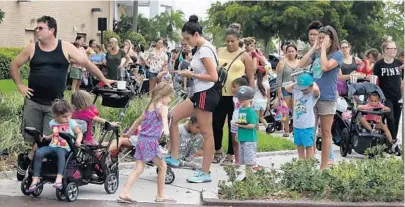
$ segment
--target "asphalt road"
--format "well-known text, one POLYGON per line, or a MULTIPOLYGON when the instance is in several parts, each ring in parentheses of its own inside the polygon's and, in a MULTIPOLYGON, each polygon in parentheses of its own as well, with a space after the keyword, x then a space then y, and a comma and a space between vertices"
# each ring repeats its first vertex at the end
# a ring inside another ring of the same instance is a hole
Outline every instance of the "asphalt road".
POLYGON ((54 206, 63 207, 78 207, 76 206, 85 207, 101 207, 99 206, 108 207, 123 207, 127 206, 148 207, 189 207, 197 207, 192 205, 170 204, 166 204, 144 203, 138 203, 137 205, 125 204, 120 204, 116 202, 108 201, 86 200, 78 200, 72 203, 55 200, 41 198, 37 198, 30 196, 31 197, 25 196, 0 196, 0 207, 21 207, 25 206, 34 207, 56 207, 54 206))

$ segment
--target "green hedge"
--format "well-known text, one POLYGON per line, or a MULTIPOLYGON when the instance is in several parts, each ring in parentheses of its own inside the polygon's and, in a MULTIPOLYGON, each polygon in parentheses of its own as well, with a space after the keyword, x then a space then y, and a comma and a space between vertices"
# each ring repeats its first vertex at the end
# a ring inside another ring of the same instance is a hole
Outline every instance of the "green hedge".
MULTIPOLYGON (((9 70, 10 70, 10 65, 11 61, 15 59, 17 55, 21 52, 23 48, 0 48, 0 79, 9 79, 11 78, 9 70)), ((28 78, 29 68, 28 64, 24 64, 20 69, 21 78, 23 79, 27 79, 28 78)))

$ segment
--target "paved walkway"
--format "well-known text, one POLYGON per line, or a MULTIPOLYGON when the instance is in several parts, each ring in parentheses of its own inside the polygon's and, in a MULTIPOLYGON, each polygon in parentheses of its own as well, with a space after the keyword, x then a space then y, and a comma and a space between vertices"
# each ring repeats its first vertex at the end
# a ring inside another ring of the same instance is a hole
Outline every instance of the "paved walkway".
MULTIPOLYGON (((219 180, 226 180, 226 175, 222 167, 216 164, 212 166, 213 183, 193 184, 186 182, 186 178, 192 175, 194 171, 183 169, 174 169, 176 179, 173 184, 166 186, 167 195, 176 199, 179 204, 200 205, 200 194, 202 191, 217 192, 217 185, 219 180)), ((140 202, 153 203, 156 195, 156 167, 145 169, 144 173, 137 182, 131 192, 132 196, 140 202)), ((119 190, 113 195, 106 194, 102 185, 90 185, 80 187, 80 192, 79 199, 86 200, 116 201, 119 190)), ((22 196, 20 189, 20 183, 15 180, 15 174, 12 174, 10 179, 4 179, 0 181, 0 195, 11 196, 22 196)), ((274 164, 274 168, 278 168, 284 163, 290 161, 297 156, 296 154, 274 155, 270 157, 261 157, 257 160, 259 165, 269 168, 274 164)), ((344 158, 341 157, 337 146, 334 146, 335 161, 351 159, 361 159, 364 157, 355 153, 344 158)), ((45 185, 44 191, 40 197, 55 199, 55 192, 51 185, 45 185)), ((120 174, 120 188, 123 187, 128 175, 132 171, 129 169, 123 169, 120 174)), ((320 159, 320 152, 316 152, 316 158, 320 159)), ((403 127, 399 131, 403 133, 403 127)))

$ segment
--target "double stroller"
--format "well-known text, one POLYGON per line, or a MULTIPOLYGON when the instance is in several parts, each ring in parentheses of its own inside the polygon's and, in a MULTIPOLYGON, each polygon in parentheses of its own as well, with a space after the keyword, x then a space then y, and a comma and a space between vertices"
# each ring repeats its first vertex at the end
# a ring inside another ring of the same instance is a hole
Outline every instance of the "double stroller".
MULTIPOLYGON (((365 105, 367 102, 367 98, 370 93, 377 92, 380 96, 381 102, 384 103, 385 97, 382 91, 377 85, 367 82, 363 82, 361 83, 348 84, 348 93, 346 97, 340 97, 338 101, 338 105, 332 126, 332 138, 335 145, 340 146, 340 154, 344 157, 352 153, 352 150, 360 154, 365 154, 366 149, 379 145, 390 145, 385 134, 380 131, 378 133, 367 131, 360 123, 358 119, 364 115, 371 114, 381 116, 384 123, 388 112, 381 111, 381 109, 375 109, 372 111, 357 110, 357 105, 365 105)), ((398 145, 393 153, 399 156, 402 154, 398 145)), ((319 150, 320 141, 317 139, 317 147, 319 150)), ((375 123, 371 123, 372 127, 375 123)), ((372 157, 374 155, 368 155, 372 157)))
MULTIPOLYGON (((106 146, 101 144, 88 146, 89 145, 81 145, 79 149, 74 144, 75 137, 71 136, 70 134, 60 133, 60 137, 66 140, 72 150, 68 153, 65 166, 64 177, 62 182, 63 186, 61 190, 56 189, 56 197, 60 200, 66 200, 70 202, 77 200, 79 193, 78 187, 84 185, 90 184, 104 185, 105 191, 109 194, 115 193, 119 185, 119 176, 118 163, 112 163, 108 150, 113 140, 118 140, 119 136, 119 128, 106 122, 102 135, 101 143, 108 137, 106 146)), ((122 119, 131 99, 134 95, 133 91, 129 90, 120 91, 113 89, 95 88, 93 91, 97 97, 93 101, 96 102, 99 96, 103 96, 102 105, 122 109, 119 115, 119 120, 122 119)), ((46 157, 43 161, 41 172, 41 182, 46 183, 54 182, 57 173, 57 156, 52 154, 46 157)), ((33 192, 29 194, 28 189, 32 182, 33 170, 33 163, 31 163, 28 169, 28 173, 21 183, 21 190, 24 195, 29 195, 40 196, 43 190, 43 185, 33 192)), ((34 128, 26 127, 24 131, 34 137, 39 148, 47 145, 50 143, 41 141, 42 134, 34 128)), ((76 120, 85 137, 88 123, 82 120, 76 120)))

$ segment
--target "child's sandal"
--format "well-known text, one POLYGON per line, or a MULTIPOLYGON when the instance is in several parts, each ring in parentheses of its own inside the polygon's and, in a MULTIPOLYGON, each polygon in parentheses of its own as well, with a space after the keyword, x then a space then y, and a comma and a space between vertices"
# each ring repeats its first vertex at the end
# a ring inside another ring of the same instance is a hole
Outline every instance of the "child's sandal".
POLYGON ((221 162, 221 164, 219 165, 224 166, 228 166, 233 164, 233 160, 227 157, 221 162))
POLYGON ((60 190, 64 187, 63 186, 62 182, 55 182, 53 185, 53 187, 59 190, 60 190))

